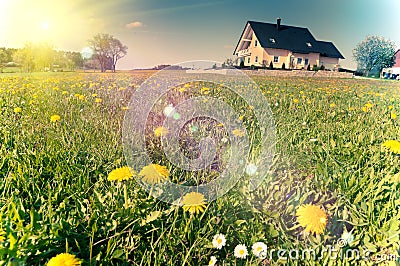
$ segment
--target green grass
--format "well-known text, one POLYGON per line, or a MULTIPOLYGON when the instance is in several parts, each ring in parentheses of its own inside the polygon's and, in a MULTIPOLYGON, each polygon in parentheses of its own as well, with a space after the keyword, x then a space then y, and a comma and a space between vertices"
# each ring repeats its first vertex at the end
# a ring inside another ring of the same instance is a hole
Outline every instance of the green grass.
MULTIPOLYGON (((107 181, 107 175, 114 169, 126 165, 123 153, 121 130, 126 107, 133 92, 151 73, 146 72, 111 74, 67 73, 0 74, 0 235, 4 238, 0 245, 0 265, 6 265, 11 258, 16 258, 20 265, 44 265, 55 255, 68 252, 83 260, 83 265, 206 265, 211 256, 216 256, 220 265, 262 265, 262 263, 300 265, 338 265, 373 264, 374 260, 359 261, 343 258, 331 258, 321 251, 339 239, 344 230, 352 233, 354 240, 343 249, 368 250, 376 257, 385 254, 398 254, 400 222, 400 179, 394 175, 399 172, 399 155, 385 151, 381 146, 384 141, 391 139, 400 140, 399 120, 390 118, 390 113, 400 112, 400 82, 386 80, 283 78, 253 77, 271 106, 277 128, 277 155, 270 174, 262 186, 253 193, 246 191, 242 181, 226 195, 208 204, 204 213, 192 215, 179 207, 160 202, 147 194, 135 180, 118 183, 107 181), (245 244, 251 254, 251 245, 258 241, 264 241, 270 249, 314 249, 323 257, 319 260, 280 260, 275 253, 271 261, 258 259, 252 254, 245 260, 235 258, 232 253, 237 244, 245 244), (305 203, 312 203, 321 207, 328 213, 328 223, 322 235, 306 235, 296 221, 296 208, 305 203), (213 248, 211 241, 216 233, 226 234, 227 245, 220 250, 213 248), (50 117, 55 114, 60 115, 61 121, 50 123, 50 117), (374 104, 365 112, 361 109, 368 103, 374 104), (22 112, 14 113, 15 107, 20 107, 22 112), (96 103, 95 98, 102 98, 102 103, 96 103), (82 100, 76 94, 85 95, 82 100)), ((213 169, 206 169, 197 175, 174 169, 160 150, 160 140, 152 135, 153 129, 161 125, 157 119, 148 125, 149 151, 154 161, 167 166, 171 173, 171 179, 177 182, 206 182, 219 174, 213 169)), ((210 94, 233 104, 252 135, 257 136, 256 123, 249 108, 235 95, 212 90, 210 94)), ((168 95, 162 101, 201 95, 201 84, 197 84, 181 98, 168 95)), ((205 128, 216 124, 196 121, 200 132, 198 137, 205 136, 205 128)), ((186 132, 183 138, 195 141, 195 137, 186 132)), ((220 137, 226 136, 226 132, 214 131, 220 137)), ((153 110, 162 113, 160 105, 153 110)))

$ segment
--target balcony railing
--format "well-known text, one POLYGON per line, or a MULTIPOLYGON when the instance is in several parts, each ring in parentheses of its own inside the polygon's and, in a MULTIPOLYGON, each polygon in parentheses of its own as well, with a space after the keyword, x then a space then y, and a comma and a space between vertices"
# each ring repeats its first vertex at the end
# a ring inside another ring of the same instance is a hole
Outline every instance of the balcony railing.
POLYGON ((238 51, 238 57, 241 57, 246 56, 251 54, 252 50, 250 48, 246 48, 248 49, 245 49, 238 51))

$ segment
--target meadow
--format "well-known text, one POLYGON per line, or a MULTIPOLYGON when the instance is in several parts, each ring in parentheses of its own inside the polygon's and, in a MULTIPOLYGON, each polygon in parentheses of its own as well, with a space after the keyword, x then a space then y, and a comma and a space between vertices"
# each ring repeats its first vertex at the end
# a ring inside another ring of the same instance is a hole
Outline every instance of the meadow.
MULTIPOLYGON (((400 83, 396 81, 360 79, 252 77, 269 103, 276 123, 276 154, 273 165, 261 186, 254 192, 248 192, 240 181, 227 194, 211 202, 201 198, 197 203, 182 200, 182 204, 171 205, 151 197, 138 183, 140 173, 127 172, 122 143, 122 126, 131 95, 154 72, 138 71, 112 74, 73 73, 1 74, 0 82, 0 265, 355 265, 396 264, 399 255, 400 205, 400 170, 399 165, 400 143, 400 83), (301 250, 315 251, 316 257, 301 258, 301 250), (300 259, 295 252, 278 253, 279 249, 300 251, 300 259), (345 256, 346 252, 359 253, 360 257, 345 256)), ((146 179, 152 181, 167 178, 176 182, 207 182, 219 175, 218 169, 210 168, 194 177, 176 169, 166 161, 160 149, 160 136, 166 133, 161 126, 162 115, 149 121, 147 132, 149 152, 159 168, 146 179)), ((214 96, 239 103, 235 108, 249 131, 256 126, 251 110, 233 96, 199 84, 177 89, 174 94, 214 96)), ((218 123, 200 121, 182 136, 186 140, 196 141, 191 135, 203 136, 207 130, 220 138, 227 137, 218 123)), ((194 156, 189 149, 187 156, 194 156)))

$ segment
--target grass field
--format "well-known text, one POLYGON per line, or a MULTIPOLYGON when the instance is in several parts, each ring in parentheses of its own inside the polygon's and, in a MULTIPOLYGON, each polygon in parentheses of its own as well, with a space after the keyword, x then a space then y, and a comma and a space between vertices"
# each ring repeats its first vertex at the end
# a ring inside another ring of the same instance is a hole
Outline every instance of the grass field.
MULTIPOLYGON (((366 80, 362 79, 254 78, 268 101, 273 112, 277 131, 276 158, 266 181, 253 194, 246 191, 240 182, 227 194, 215 201, 205 203, 198 213, 193 213, 182 207, 161 202, 148 195, 134 179, 119 182, 108 180, 109 173, 118 168, 126 166, 121 139, 122 125, 131 95, 152 72, 141 71, 129 73, 103 74, 79 73, 2 74, 0 80, 0 265, 46 265, 50 259, 61 253, 70 253, 84 265, 207 265, 213 255, 217 260, 216 265, 371 265, 378 262, 394 264, 399 253, 400 206, 400 170, 399 163, 400 143, 390 142, 387 149, 382 145, 389 140, 400 140, 400 83, 395 81, 366 80), (305 204, 311 204, 326 216, 319 229, 307 233, 297 211, 305 204), (298 250, 314 249, 317 258, 295 258, 295 254, 278 254, 279 249, 298 250), (268 256, 260 259, 252 251, 252 244, 262 242, 268 246, 268 256), (242 259, 235 256, 234 248, 240 244, 246 245, 248 254, 242 259), (225 236, 226 244, 216 248, 212 238, 219 233, 225 236), (347 251, 369 256, 364 259, 341 255, 347 251), (325 250, 329 247, 338 250, 334 255, 325 250)), ((149 124, 148 139, 149 151, 156 162, 167 167, 169 178, 175 182, 185 181, 192 176, 178 171, 168 164, 160 151, 159 134, 152 133, 160 124, 149 124)), ((240 105, 236 109, 249 130, 255 125, 250 109, 240 105)), ((224 98, 228 97, 213 90, 204 90, 201 86, 188 91, 176 91, 187 96, 204 94, 224 98)), ((218 174, 213 168, 201 174, 204 182, 218 174)), ((213 124, 200 124, 199 132, 213 124)))

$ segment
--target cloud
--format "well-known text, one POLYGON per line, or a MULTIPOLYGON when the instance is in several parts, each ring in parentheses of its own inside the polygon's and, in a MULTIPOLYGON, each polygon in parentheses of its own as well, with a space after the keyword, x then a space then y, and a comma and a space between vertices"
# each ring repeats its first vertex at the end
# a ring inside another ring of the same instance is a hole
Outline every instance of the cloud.
POLYGON ((136 28, 143 27, 143 23, 139 21, 136 21, 129 23, 124 26, 127 28, 136 28))

